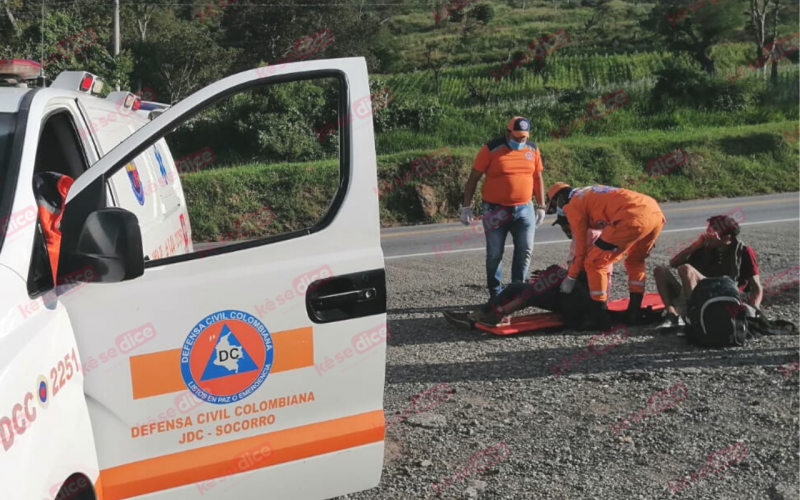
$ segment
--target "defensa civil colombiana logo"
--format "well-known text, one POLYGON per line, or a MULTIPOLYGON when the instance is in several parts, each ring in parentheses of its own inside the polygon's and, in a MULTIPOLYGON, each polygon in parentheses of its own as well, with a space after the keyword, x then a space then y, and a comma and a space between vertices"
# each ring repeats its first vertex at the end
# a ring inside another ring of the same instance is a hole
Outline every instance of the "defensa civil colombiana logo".
POLYGON ((272 367, 274 352, 271 336, 267 329, 257 318, 243 311, 231 310, 224 310, 209 315, 196 324, 187 337, 183 345, 181 355, 181 372, 188 389, 202 401, 215 404, 225 404, 237 402, 253 394, 267 378, 272 367))

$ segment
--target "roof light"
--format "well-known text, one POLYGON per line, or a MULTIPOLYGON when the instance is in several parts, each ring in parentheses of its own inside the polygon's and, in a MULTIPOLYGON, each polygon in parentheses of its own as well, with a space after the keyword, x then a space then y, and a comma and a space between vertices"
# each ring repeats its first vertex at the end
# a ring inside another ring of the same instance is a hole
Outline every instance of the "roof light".
POLYGON ((137 97, 136 98, 133 104, 133 109, 135 110, 139 110, 141 103, 141 99, 137 97))
POLYGON ((93 80, 93 79, 92 75, 86 74, 82 79, 80 83, 79 89, 82 91, 88 91, 92 88, 93 80))
POLYGON ((103 82, 102 78, 86 71, 66 71, 59 73, 50 86, 50 87, 72 91, 77 91, 92 95, 98 95, 102 92, 103 86, 103 82))
POLYGON ((9 60, 0 60, 0 76, 10 76, 16 79, 25 80, 35 79, 41 72, 41 66, 38 62, 20 59, 11 59, 9 60))
POLYGON ((126 98, 125 97, 124 106, 127 108, 131 108, 134 102, 135 96, 132 94, 128 94, 126 98))

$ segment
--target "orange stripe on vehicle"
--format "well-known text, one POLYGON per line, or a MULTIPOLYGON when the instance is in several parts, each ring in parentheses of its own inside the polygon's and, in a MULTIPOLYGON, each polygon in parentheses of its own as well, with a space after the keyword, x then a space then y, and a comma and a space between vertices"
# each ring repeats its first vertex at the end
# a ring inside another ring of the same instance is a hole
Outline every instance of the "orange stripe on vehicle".
MULTIPOLYGON (((180 349, 173 349, 130 357, 130 367, 133 399, 139 399, 182 391, 188 389, 182 377, 180 367, 180 349)), ((270 373, 274 373, 313 366, 314 362, 313 337, 313 330, 311 326, 302 328, 276 332, 271 334, 275 352, 274 361, 270 373)))
POLYGON ((96 500, 104 500, 103 493, 102 484, 100 475, 98 475, 98 477, 95 483, 94 484, 95 494, 96 500))
POLYGON ((384 437, 384 415, 382 409, 366 413, 288 429, 144 460, 107 469, 101 470, 103 500, 118 500, 253 470, 382 441, 384 437), (267 446, 271 451, 260 461, 246 460, 247 456, 256 451, 262 451, 267 446), (239 466, 244 461, 248 466, 239 466))

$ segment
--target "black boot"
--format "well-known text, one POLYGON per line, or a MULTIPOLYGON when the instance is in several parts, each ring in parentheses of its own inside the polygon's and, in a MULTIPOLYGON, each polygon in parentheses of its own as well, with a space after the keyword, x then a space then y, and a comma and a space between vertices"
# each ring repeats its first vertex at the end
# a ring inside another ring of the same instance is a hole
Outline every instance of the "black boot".
POLYGON ((630 326, 639 324, 641 319, 641 307, 643 300, 643 293, 635 293, 631 292, 628 306, 625 317, 625 323, 630 326))
POLYGON ((606 301, 593 301, 592 302, 591 321, 593 324, 594 329, 602 331, 609 330, 612 326, 611 319, 608 313, 607 305, 606 301))

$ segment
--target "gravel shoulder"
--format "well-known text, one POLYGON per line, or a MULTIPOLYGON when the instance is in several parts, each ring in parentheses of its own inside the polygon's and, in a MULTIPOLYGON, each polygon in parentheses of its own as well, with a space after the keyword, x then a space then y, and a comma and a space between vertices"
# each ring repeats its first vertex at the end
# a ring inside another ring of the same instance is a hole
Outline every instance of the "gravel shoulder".
MULTIPOLYGON (((464 477, 439 491, 440 499, 648 499, 673 497, 667 482, 674 483, 706 466, 707 456, 741 442, 747 455, 728 468, 688 483, 676 496, 695 499, 798 499, 798 469, 798 371, 784 375, 778 368, 798 358, 798 337, 765 337, 742 348, 706 350, 687 345, 684 339, 646 327, 630 327, 630 338, 601 355, 592 355, 557 377, 550 366, 583 350, 594 332, 565 331, 498 337, 482 332, 461 332, 445 322, 440 313, 447 309, 471 310, 486 299, 483 252, 389 260, 389 338, 385 399, 386 419, 402 420, 387 428, 383 475, 378 488, 345 497, 351 499, 401 499, 437 497, 433 485, 461 471, 464 477), (648 416, 615 434, 611 427, 647 406, 649 396, 681 383, 687 388, 686 398, 659 414, 648 416), (444 402, 424 412, 401 415, 404 409, 413 407, 412 397, 445 382, 452 393, 444 402), (509 451, 497 456, 501 460, 478 473, 467 467, 476 453, 503 442, 509 451)), ((763 279, 798 265, 800 236, 796 221, 743 227, 742 239, 756 250, 763 279)), ((796 283, 782 293, 765 299, 765 310, 770 317, 798 321, 798 287, 796 283)), ((695 236, 694 231, 663 234, 648 263, 648 291, 655 291, 651 269, 668 262, 668 249, 695 236)), ((568 243, 535 246, 532 269, 565 261, 568 243)), ((624 266, 615 266, 613 298, 627 296, 624 266)), ((507 250, 504 268, 508 277, 511 254, 507 250)))

